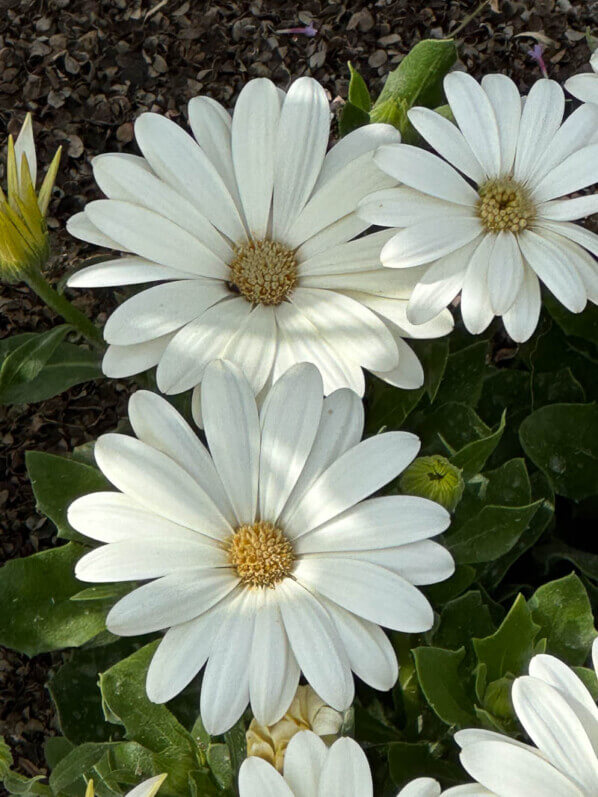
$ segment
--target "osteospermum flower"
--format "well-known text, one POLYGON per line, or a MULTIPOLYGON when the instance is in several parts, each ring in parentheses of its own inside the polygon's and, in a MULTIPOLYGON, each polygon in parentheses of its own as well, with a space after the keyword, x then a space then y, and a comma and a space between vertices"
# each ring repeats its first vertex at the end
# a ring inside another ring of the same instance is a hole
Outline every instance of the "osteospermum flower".
POLYGON ((84 240, 127 253, 125 257, 98 263, 71 276, 69 286, 92 287, 160 282, 124 302, 107 321, 104 332, 109 347, 102 365, 108 377, 133 375, 157 364, 157 385, 162 392, 174 394, 199 385, 208 362, 222 356, 243 368, 256 394, 296 362, 311 361, 321 370, 326 394, 344 385, 364 394, 362 366, 402 389, 423 384, 422 367, 403 337, 439 337, 452 329, 451 315, 445 312, 418 329, 406 320, 406 301, 418 275, 394 273, 379 266, 379 252, 390 236, 387 230, 356 239, 369 225, 354 213, 359 200, 371 192, 397 183, 377 168, 372 155, 378 146, 399 140, 399 133, 389 125, 369 125, 350 134, 326 154, 331 113, 323 89, 315 80, 305 77, 294 82, 285 96, 267 79, 251 80, 240 93, 232 119, 216 101, 200 96, 189 103, 189 119, 194 138, 168 118, 149 112, 137 119, 134 132, 144 158, 108 153, 93 160, 95 179, 109 199, 91 202, 68 222, 70 233, 84 240))
POLYGON ((422 777, 412 781, 400 790, 397 797, 441 797, 481 797, 490 796, 493 794, 477 784, 472 783, 443 790, 438 782, 432 778, 422 777))
POLYGON ((408 304, 407 319, 414 324, 425 323, 435 316, 461 292, 461 310, 466 329, 475 334, 482 332, 497 314, 502 316, 506 329, 515 341, 526 341, 536 328, 541 306, 540 281, 572 312, 581 312, 587 301, 598 302, 598 267, 593 255, 598 255, 598 235, 570 222, 598 211, 598 194, 571 199, 565 196, 595 183, 598 178, 598 145, 589 144, 598 124, 598 108, 587 105, 575 110, 563 124, 564 93, 557 83, 543 79, 536 82, 523 104, 515 84, 504 75, 487 75, 480 85, 466 73, 451 73, 444 80, 444 89, 458 126, 428 108, 412 108, 408 119, 443 158, 416 147, 400 144, 382 147, 374 157, 379 166, 405 185, 383 190, 362 201, 359 213, 367 222, 403 228, 382 248, 381 261, 386 266, 406 272, 429 264, 418 280, 408 304))
POLYGON ((239 797, 335 797, 373 797, 372 779, 366 756, 357 742, 347 737, 338 739, 329 749, 317 735, 309 731, 302 731, 293 737, 287 749, 284 762, 284 776, 264 760, 254 757, 246 758, 239 770, 239 797))
POLYGON ((326 704, 309 685, 299 686, 288 709, 280 720, 269 726, 262 725, 253 718, 246 733, 247 756, 258 756, 282 771, 286 749, 291 739, 300 731, 309 730, 324 738, 326 743, 330 743, 339 735, 345 715, 326 704))
POLYGON ((27 115, 15 143, 9 135, 6 170, 7 178, 7 195, 0 189, 0 278, 13 280, 34 269, 38 269, 48 260, 49 248, 45 218, 59 164, 61 148, 56 152, 37 195, 36 193, 37 163, 31 115, 27 115))
POLYGON ((598 105, 598 49, 593 54, 590 60, 590 66, 594 72, 582 73, 574 76, 568 79, 565 83, 565 87, 567 91, 582 102, 591 103, 598 105))
MULTIPOLYGON (((461 762, 471 776, 497 797, 595 797, 598 793, 598 758, 596 750, 598 735, 598 709, 589 691, 577 675, 566 665, 555 657, 541 654, 531 658, 528 675, 515 679, 512 689, 512 700, 517 716, 535 746, 524 744, 497 733, 482 730, 470 729, 458 732, 455 737, 461 748, 461 762)), ((598 641, 594 641, 592 650, 594 669, 598 672, 598 641)))
POLYGON ((364 500, 392 479, 416 456, 420 442, 412 433, 388 432, 360 442, 364 410, 356 394, 344 388, 323 400, 321 374, 310 364, 295 365, 271 388, 259 413, 249 382, 234 365, 220 361, 208 366, 202 388, 203 418, 210 454, 172 406, 159 395, 140 390, 129 401, 129 419, 138 439, 115 433, 101 436, 94 447, 97 464, 119 492, 99 492, 79 498, 69 507, 68 520, 78 531, 107 544, 87 554, 77 563, 76 576, 90 582, 152 580, 121 599, 108 613, 107 628, 115 634, 128 636, 168 629, 150 664, 146 691, 153 702, 165 702, 180 692, 206 663, 201 692, 201 717, 210 734, 223 733, 235 723, 250 701, 254 715, 263 726, 278 721, 296 694, 300 671, 322 699, 340 712, 352 703, 354 688, 351 670, 373 687, 388 690, 397 678, 397 662, 392 646, 379 625, 405 632, 422 632, 432 627, 433 610, 416 585, 444 580, 455 568, 447 549, 428 539, 446 529, 450 516, 441 506, 423 498, 393 495, 364 500))
MULTIPOLYGON (((162 784, 166 778, 168 774, 163 774, 147 779, 135 787, 127 793, 126 797, 155 797, 162 784)), ((85 797, 94 797, 94 789, 93 780, 88 780, 85 797)))

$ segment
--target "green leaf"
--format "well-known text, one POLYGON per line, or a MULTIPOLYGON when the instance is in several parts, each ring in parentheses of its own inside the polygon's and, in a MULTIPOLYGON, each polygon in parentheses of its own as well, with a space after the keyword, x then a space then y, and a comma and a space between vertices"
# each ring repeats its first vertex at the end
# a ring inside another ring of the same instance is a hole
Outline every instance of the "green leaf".
POLYGON ((80 590, 81 583, 73 575, 75 563, 86 550, 76 543, 69 543, 63 546, 20 559, 14 559, 6 563, 0 570, 0 592, 4 606, 11 609, 0 613, 0 643, 30 656, 67 647, 81 646, 105 628, 105 608, 101 605, 90 603, 77 603, 70 600, 71 596, 80 590))
POLYGON ((418 647, 413 650, 417 673, 421 688, 429 704, 442 721, 449 725, 465 727, 475 723, 475 716, 472 702, 465 691, 463 674, 460 669, 460 665, 465 657, 465 648, 454 651, 435 647, 418 647))
POLYGON ((364 80, 360 74, 349 61, 348 66, 350 73, 350 80, 348 92, 348 96, 349 102, 358 108, 369 114, 372 104, 370 95, 364 80))
POLYGON ((451 456, 468 444, 473 441, 486 438, 492 433, 490 428, 480 419, 472 408, 467 404, 452 402, 440 405, 437 401, 435 410, 418 411, 413 417, 411 424, 414 432, 418 434, 422 441, 422 455, 438 453, 444 455, 451 456))
POLYGON ((425 376, 424 386, 431 403, 434 402, 443 377, 445 372, 449 354, 449 343, 448 338, 434 340, 410 340, 410 346, 415 352, 423 367, 425 376))
POLYGON ((376 378, 372 378, 367 395, 367 403, 366 432, 373 435, 384 429, 400 429, 406 418, 419 402, 423 395, 425 389, 411 390, 398 390, 376 378))
POLYGON ((99 470, 64 457, 29 450, 26 454, 26 465, 39 511, 48 517, 57 527, 59 537, 91 543, 88 539, 77 533, 67 521, 67 511, 70 504, 77 498, 88 493, 112 489, 110 484, 99 470))
POLYGON ((593 641, 597 634, 595 629, 592 608, 584 586, 578 577, 573 573, 565 577, 542 585, 527 602, 534 620, 540 627, 540 635, 547 638, 547 652, 573 665, 582 665, 586 662, 593 641))
POLYGON ((530 503, 532 497, 530 481, 524 458, 515 458, 505 463, 500 467, 492 471, 488 471, 484 475, 487 479, 484 495, 484 499, 487 503, 504 506, 522 506, 530 503))
POLYGON ((231 788, 233 783, 233 773, 231 763, 230 751, 227 745, 222 743, 210 745, 207 751, 207 761, 213 776, 220 788, 225 789, 231 788))
POLYGON ((338 123, 339 131, 339 135, 341 138, 359 127, 369 124, 370 120, 370 115, 352 103, 347 101, 343 106, 340 112, 338 123))
POLYGON ((443 582, 425 587, 424 590, 426 595, 433 605, 437 606, 442 605, 455 598, 471 585, 475 579, 476 575, 476 570, 472 567, 468 565, 457 565, 454 573, 450 578, 443 582))
POLYGON ((423 40, 413 48, 394 71, 389 74, 382 91, 372 109, 371 118, 373 122, 390 122, 396 125, 407 142, 413 133, 407 119, 406 113, 414 104, 434 107, 442 102, 442 80, 456 60, 457 54, 455 43, 450 40, 423 40))
POLYGON ((569 311, 548 292, 545 298, 545 304, 549 313, 565 334, 586 339, 598 345, 598 306, 592 303, 588 303, 585 310, 581 313, 573 313, 569 311))
POLYGON ((242 717, 224 736, 229 751, 233 776, 236 781, 239 769, 243 761, 247 757, 246 734, 245 724, 242 717))
POLYGON ((159 641, 149 644, 109 669, 100 676, 99 682, 107 716, 111 722, 118 722, 125 727, 128 738, 136 742, 156 754, 156 760, 161 772, 168 772, 168 778, 163 788, 165 794, 187 794, 189 773, 194 774, 194 778, 200 789, 198 794, 208 796, 216 793, 216 788, 209 777, 208 770, 201 766, 198 749, 192 736, 165 706, 150 702, 145 691, 145 684, 148 667, 159 641))
POLYGON ((462 477, 466 481, 478 473, 481 472, 486 462, 493 452, 501 440, 505 426, 506 418, 506 409, 502 415, 500 423, 496 431, 489 435, 466 445, 450 458, 452 464, 462 469, 462 477))
POLYGON ((495 629, 488 607, 483 603, 482 596, 479 591, 471 591, 445 604, 441 614, 439 624, 433 636, 433 642, 435 646, 444 648, 457 649, 470 646, 472 638, 491 634, 495 629))
POLYGON ((473 644, 479 663, 485 667, 486 679, 487 683, 497 680, 509 674, 517 676, 526 671, 534 651, 534 643, 541 627, 533 620, 531 611, 522 595, 519 595, 501 625, 495 633, 484 638, 473 638, 473 644))
POLYGON ((0 370, 0 402, 7 403, 11 400, 7 397, 11 390, 30 382, 36 378, 50 357, 72 327, 66 323, 43 333, 38 333, 7 354, 2 363, 0 370))
POLYGON ((527 455, 545 474, 556 493, 578 501, 598 493, 598 406, 594 404, 555 404, 538 409, 525 419, 521 425, 519 434, 522 445, 527 455))
POLYGON ((484 506, 479 513, 464 523, 453 533, 447 535, 446 543, 456 562, 467 564, 491 561, 511 550, 527 527, 542 502, 538 501, 527 506, 520 507, 484 506))
POLYGON ((481 395, 486 365, 486 358, 488 350, 488 341, 480 341, 449 355, 444 376, 437 397, 439 403, 456 401, 475 407, 481 395))
POLYGON ((401 741, 388 744, 388 758, 390 777, 396 787, 403 787, 413 779, 420 777, 428 777, 441 779, 452 784, 460 782, 462 778, 462 772, 459 767, 448 761, 438 758, 438 747, 436 743, 425 742, 411 743, 401 741))
POLYGON ((50 785, 54 793, 58 793, 70 786, 85 774, 89 773, 105 754, 110 749, 116 744, 108 742, 100 743, 91 742, 78 746, 69 753, 55 767, 50 776, 50 785))

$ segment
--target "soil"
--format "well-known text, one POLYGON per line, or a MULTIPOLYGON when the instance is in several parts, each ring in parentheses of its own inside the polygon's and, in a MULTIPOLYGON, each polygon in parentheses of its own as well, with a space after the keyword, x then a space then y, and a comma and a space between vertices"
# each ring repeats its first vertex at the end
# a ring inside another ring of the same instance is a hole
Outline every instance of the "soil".
MULTIPOLYGON (((55 233, 50 278, 58 282, 73 266, 98 253, 93 248, 69 238, 64 229, 66 219, 100 194, 93 181, 90 161, 97 153, 113 151, 135 152, 132 121, 145 110, 156 111, 184 124, 188 99, 203 92, 231 107, 241 87, 252 77, 269 77, 285 89, 293 78, 308 74, 320 80, 337 107, 347 95, 347 60, 357 67, 376 96, 386 75, 420 39, 449 37, 479 5, 465 0, 381 0, 377 2, 304 0, 299 7, 293 2, 269 0, 207 2, 183 0, 0 0, 0 140, 4 146, 7 132, 17 134, 26 111, 32 111, 40 164, 47 164, 59 144, 64 150, 48 224, 55 233), (312 23, 317 33, 313 36, 281 32, 312 23)), ((116 380, 85 384, 38 405, 0 407, 0 559, 25 556, 55 544, 53 525, 37 513, 23 457, 29 448, 62 454, 114 427, 124 413, 132 382, 116 380)), ((493 70, 508 73, 524 92, 541 74, 529 52, 535 44, 542 44, 548 75, 561 83, 575 72, 589 69, 586 30, 598 28, 598 0, 491 0, 457 35, 462 66, 477 77, 493 70)), ((59 732, 45 686, 49 670, 61 663, 61 653, 31 658, 0 649, 0 732, 11 746, 17 769, 28 776, 45 772, 43 738, 59 732)), ((0 337, 50 328, 57 320, 24 285, 1 285, 0 290, 0 337)), ((114 291, 68 293, 97 324, 102 324, 115 304, 114 291)))

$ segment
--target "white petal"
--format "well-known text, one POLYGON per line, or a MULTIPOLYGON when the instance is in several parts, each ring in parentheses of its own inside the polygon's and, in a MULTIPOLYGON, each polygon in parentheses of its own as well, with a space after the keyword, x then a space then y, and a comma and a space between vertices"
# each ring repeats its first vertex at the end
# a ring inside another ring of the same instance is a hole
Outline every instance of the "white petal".
POLYGON ((91 221, 85 210, 72 216, 67 220, 66 227, 68 232, 74 237, 89 243, 116 250, 128 251, 125 247, 100 231, 91 221))
POLYGON ((399 631, 410 633, 418 633, 429 630, 433 624, 433 610, 424 595, 415 587, 398 575, 380 566, 364 561, 349 558, 343 559, 341 552, 338 557, 303 558, 294 570, 294 579, 366 620, 399 631))
POLYGON ((440 797, 441 793, 441 788, 438 782, 431 778, 418 778, 413 780, 402 789, 396 797, 440 797))
POLYGON ((205 431, 212 457, 234 509, 239 524, 253 522, 256 516, 260 449, 260 431, 258 413, 254 397, 248 382, 239 370, 229 363, 218 361, 210 365, 206 372, 202 386, 202 411, 205 431))
POLYGON ((207 155, 183 129, 167 118, 154 113, 144 113, 135 121, 135 134, 137 142, 145 157, 156 174, 195 204, 199 211, 218 229, 236 243, 245 239, 245 229, 234 201, 218 171, 207 155))
POLYGON ((440 114, 428 108, 414 107, 408 113, 409 120, 418 131, 436 151, 456 168, 477 183, 481 183, 485 179, 485 174, 478 160, 473 153, 465 138, 457 126, 440 114))
POLYGON ((239 582, 228 569, 193 569, 175 573, 156 580, 136 589, 117 602, 107 615, 106 626, 112 633, 122 636, 133 636, 160 630, 175 625, 186 622, 201 615, 228 595, 239 582))
POLYGON ((449 202, 472 207, 478 200, 478 194, 453 167, 435 155, 412 145, 399 144, 384 146, 379 149, 375 157, 378 166, 397 180, 422 192, 449 202))
POLYGON ((188 104, 189 124, 196 140, 217 171, 234 200, 236 205, 240 208, 240 200, 232 161, 231 134, 232 121, 230 115, 218 102, 207 96, 199 96, 191 99, 188 104))
POLYGON ((399 231, 384 247, 381 253, 381 261, 384 266, 392 268, 409 268, 431 262, 451 253, 476 239, 482 232, 480 220, 472 215, 472 218, 449 217, 441 216, 434 220, 422 222, 399 231))
POLYGON ((382 145, 400 142, 400 133, 390 124, 373 123, 357 128, 338 141, 327 153, 315 187, 316 191, 336 175, 336 173, 367 152, 372 152, 382 145))
POLYGON ((363 405, 355 391, 344 388, 335 391, 324 399, 320 421, 313 445, 304 466, 285 507, 285 514, 289 514, 297 502, 323 471, 344 452, 358 443, 363 433, 364 415, 363 405))
POLYGON ((104 434, 95 443, 95 458, 101 470, 116 487, 146 508, 174 522, 218 540, 222 539, 232 533, 232 529, 213 501, 208 495, 187 472, 166 455, 133 438, 118 434, 104 434))
POLYGON ((19 183, 21 180, 21 168, 23 154, 26 159, 33 187, 35 188, 37 175, 37 163, 31 114, 27 114, 14 144, 14 151, 19 183))
POLYGON ((119 305, 109 318, 104 328, 104 337, 109 344, 132 345, 146 342, 173 332, 199 316, 208 308, 227 297, 229 293, 224 284, 213 280, 189 279, 170 282, 151 287, 137 294, 119 305))
POLYGON ((539 282, 535 272, 525 263, 523 281, 518 295, 508 311, 503 316, 503 322, 508 333, 515 342, 524 342, 530 338, 537 325, 541 309, 541 294, 539 282))
POLYGON ((221 616, 222 604, 218 604, 200 616, 169 629, 160 643, 151 661, 146 677, 146 689, 149 699, 155 703, 165 703, 180 693, 198 673, 205 663, 209 655, 221 616))
POLYGON ((354 211, 325 227, 302 243, 296 251, 297 262, 302 262, 328 249, 350 240, 365 231, 370 224, 358 217, 354 211))
POLYGON ((598 75, 590 73, 583 73, 570 77, 565 83, 565 87, 568 92, 581 101, 587 103, 593 103, 598 104, 598 75))
POLYGON ((598 182, 598 143, 578 150, 572 154, 556 167, 533 188, 533 197, 538 202, 544 202, 580 190, 598 182))
POLYGON ((368 762, 364 752, 355 740, 345 737, 337 740, 330 749, 321 773, 317 797, 373 797, 373 786, 368 762))
POLYGON ((293 83, 286 95, 280 116, 275 156, 273 207, 273 236, 277 239, 284 238, 287 231, 308 200, 322 166, 329 135, 330 114, 328 104, 323 88, 313 79, 304 76, 293 83))
POLYGON ((178 271, 135 256, 118 258, 97 263, 91 266, 79 270, 70 276, 67 283, 69 287, 84 288, 115 286, 148 283, 164 280, 181 279, 190 279, 193 275, 189 272, 178 271))
POLYGON ((292 247, 299 246, 324 229, 354 212, 360 200, 373 192, 396 185, 395 179, 387 175, 377 166, 373 152, 366 152, 342 168, 313 194, 284 237, 285 242, 292 247))
POLYGON ((488 177, 497 177, 501 169, 501 145, 496 115, 488 96, 475 79, 465 72, 451 72, 444 80, 444 90, 452 112, 468 144, 488 177))
POLYGON ((355 300, 334 292, 316 289, 296 288, 291 297, 291 301, 299 311, 311 321, 325 340, 336 349, 342 352, 347 352, 350 358, 364 367, 374 370, 389 370, 397 365, 398 357, 393 339, 385 324, 373 313, 355 300))
MULTIPOLYGON (((404 300, 394 299, 381 296, 374 296, 353 291, 346 294, 366 305, 384 319, 391 321, 394 326, 399 328, 401 334, 408 337, 428 339, 441 337, 450 333, 454 326, 452 314, 447 310, 440 312, 430 320, 420 325, 413 324, 407 317, 408 302, 404 300)), ((393 273, 402 274, 398 271, 393 273)))
POLYGON ((264 760, 254 756, 244 759, 239 771, 239 789, 240 797, 294 797, 293 793, 282 777, 275 768, 264 760))
POLYGON ((464 323, 468 331, 473 334, 478 334, 485 330, 492 321, 494 314, 490 302, 488 286, 488 270, 495 239, 494 235, 486 234, 470 257, 463 283, 461 298, 461 310, 464 323))
POLYGON ((431 196, 415 189, 402 186, 387 189, 370 194, 358 204, 358 210, 359 216, 372 224, 389 227, 406 227, 423 222, 433 222, 441 214, 452 217, 471 217, 471 210, 469 206, 461 205, 431 196))
POLYGON ((122 158, 122 153, 108 153, 96 157, 92 160, 94 176, 100 188, 110 199, 121 200, 143 207, 156 213, 177 225, 199 240, 213 253, 224 262, 228 262, 232 257, 233 253, 230 246, 221 235, 195 206, 178 192, 151 172, 143 158, 122 158))
POLYGON ((302 535, 353 506, 379 489, 398 475, 416 456, 420 447, 419 439, 415 435, 405 432, 388 432, 364 440, 340 456, 321 474, 284 519, 285 528, 295 537, 302 535))
POLYGON ((211 735, 219 735, 230 729, 242 715, 249 701, 249 664, 254 634, 257 593, 245 590, 228 603, 220 619, 220 626, 215 636, 203 677, 200 702, 200 713, 207 732, 211 735))
POLYGON ((134 252, 142 257, 177 270, 190 271, 208 277, 227 279, 228 271, 222 260, 212 252, 194 236, 161 215, 140 206, 118 200, 97 200, 87 204, 85 212, 94 225, 104 233, 118 242, 118 248, 134 252))
POLYGON ((583 792, 568 779, 543 759, 531 752, 510 744, 496 741, 484 741, 467 747, 460 753, 461 762, 470 775, 500 797, 583 797, 583 792))
POLYGON ((516 85, 510 78, 501 74, 492 74, 484 76, 481 85, 491 104, 497 121, 501 154, 501 173, 508 173, 512 168, 516 152, 521 115, 521 98, 516 85))
POLYGON ((323 403, 323 389, 321 376, 315 367, 307 363, 297 365, 287 371, 270 389, 260 414, 262 430, 259 470, 259 513, 261 518, 276 523, 303 468, 313 445, 320 421, 323 403))
POLYGON ((468 244, 443 257, 429 266, 414 288, 407 309, 407 317, 413 324, 423 324, 436 317, 438 313, 449 305, 462 288, 469 260, 481 241, 477 238, 468 244))
POLYGON ((251 81, 243 88, 236 102, 232 125, 232 154, 236 178, 248 228, 254 237, 261 239, 265 238, 268 228, 274 178, 274 162, 280 106, 277 90, 272 82, 264 78, 259 78, 251 81))
POLYGON ((277 335, 275 312, 273 307, 258 305, 242 320, 238 330, 229 341, 222 353, 222 358, 234 363, 242 370, 249 381, 255 394, 259 393, 266 383, 270 374, 276 353, 277 335))
POLYGON ((304 276, 343 274, 355 271, 372 271, 380 268, 380 252, 383 245, 392 237, 393 231, 383 230, 330 248, 304 261, 299 261, 298 275, 301 284, 304 276))
POLYGON ((511 307, 519 292, 524 278, 524 272, 522 258, 516 236, 508 232, 499 232, 495 237, 493 250, 490 255, 490 261, 488 267, 488 288, 490 304, 495 315, 503 315, 511 307))
POLYGON ((316 797, 321 772, 328 754, 328 748, 318 735, 310 731, 301 731, 292 738, 285 752, 284 761, 284 773, 285 781, 290 785, 294 797, 316 797))
POLYGON ((210 455, 189 425, 170 403, 157 394, 139 389, 129 400, 128 412, 131 425, 137 437, 143 442, 167 455, 187 471, 202 487, 218 507, 229 523, 234 524, 235 518, 228 498, 210 455))
POLYGON ((593 748, 581 722, 562 694, 553 687, 538 679, 528 676, 522 676, 515 680, 512 690, 512 701, 518 717, 530 737, 539 749, 559 770, 584 787, 590 795, 598 783, 598 762, 593 748))
POLYGON ((552 80, 540 79, 533 85, 527 97, 523 108, 520 125, 514 169, 514 176, 517 181, 524 181, 530 177, 536 166, 545 155, 549 145, 561 123, 564 110, 564 94, 560 86, 552 80))
POLYGON ((560 251, 563 258, 567 261, 568 265, 574 268, 579 275, 583 283, 588 299, 593 302, 598 302, 598 261, 584 249, 576 243, 565 237, 547 230, 542 230, 542 236, 554 244, 560 251))
POLYGON ((344 387, 349 387, 359 394, 363 395, 365 384, 360 364, 342 357, 342 354, 327 342, 312 322, 291 303, 285 302, 277 307, 276 316, 279 333, 279 343, 272 374, 274 382, 289 368, 300 362, 311 362, 320 370, 323 380, 325 394, 344 387))
POLYGON ((259 723, 266 726, 278 722, 290 706, 298 686, 300 671, 288 641, 274 591, 266 589, 260 591, 255 619, 255 629, 250 662, 250 699, 252 711, 259 723))
POLYGON ((169 344, 159 364, 156 376, 159 389, 168 394, 179 393, 194 387, 202 380, 205 369, 212 360, 220 358, 251 312, 253 305, 241 298, 232 298, 221 302, 209 309, 177 332, 169 344))
POLYGON ((555 222, 542 220, 535 225, 541 230, 545 229, 574 241, 597 257, 598 257, 598 234, 579 225, 566 222, 555 222))
POLYGON ((450 521, 450 515, 442 506, 430 500, 413 496, 384 496, 366 500, 335 518, 296 540, 295 549, 298 554, 329 552, 356 551, 399 546, 425 539, 437 535, 448 528, 450 521))
POLYGON ((127 793, 126 797, 154 797, 159 789, 162 783, 166 778, 167 774, 161 774, 146 780, 127 793))
POLYGON ((574 266, 569 263, 563 256, 563 250, 556 244, 545 236, 526 230, 519 237, 519 244, 523 255, 540 279, 564 306, 572 312, 579 312, 584 309, 587 299, 586 291, 582 280, 574 266))
POLYGON ((138 344, 122 346, 110 345, 107 349, 102 362, 102 369, 105 375, 111 378, 119 378, 129 376, 143 372, 157 364, 173 336, 168 334, 150 341, 138 344))
MULTIPOLYGON (((417 542, 397 547, 362 551, 351 551, 342 553, 343 558, 360 559, 383 567, 404 578, 415 586, 433 584, 449 578, 455 572, 455 564, 450 554, 443 546, 429 540, 423 540, 417 542)), ((332 554, 318 554, 318 556, 336 556, 332 554)))
POLYGON ((354 694, 354 684, 348 660, 340 639, 331 618, 318 600, 307 590, 293 580, 287 579, 276 587, 276 594, 288 637, 295 657, 304 676, 312 687, 322 699, 338 711, 345 711, 352 702, 354 694))
POLYGON ((380 265, 376 268, 366 271, 351 272, 342 274, 318 275, 301 277, 300 287, 313 288, 322 288, 342 292, 354 291, 376 296, 407 300, 425 270, 424 266, 407 269, 391 269, 380 265))
POLYGON ((536 164, 531 179, 532 183, 536 184, 541 180, 549 175, 551 171, 566 159, 580 149, 590 145, 598 127, 598 107, 586 105, 575 110, 558 129, 542 156, 536 164))
POLYGON ((392 385, 401 389, 416 389, 422 386, 424 382, 424 373, 423 368, 417 356, 409 346, 400 336, 400 330, 390 323, 389 330, 393 333, 399 354, 399 362, 396 368, 389 371, 371 371, 375 376, 392 385))
POLYGON ((537 209, 540 217, 556 221, 571 221, 586 217, 598 212, 598 194, 591 194, 593 195, 584 196, 571 199, 557 200, 550 201, 543 204, 537 209))
POLYGON ((139 580, 165 576, 172 572, 193 568, 202 568, 225 567, 229 564, 226 551, 210 543, 207 537, 194 533, 194 540, 177 539, 177 535, 172 535, 165 539, 151 539, 145 545, 138 539, 115 542, 95 549, 81 558, 76 565, 76 577, 83 581, 100 583, 139 580))
POLYGON ((327 610, 332 618, 349 658, 351 668, 359 678, 372 687, 385 692, 393 687, 396 682, 398 674, 398 665, 395 652, 388 638, 379 626, 361 618, 344 609, 334 602, 323 599, 327 610))

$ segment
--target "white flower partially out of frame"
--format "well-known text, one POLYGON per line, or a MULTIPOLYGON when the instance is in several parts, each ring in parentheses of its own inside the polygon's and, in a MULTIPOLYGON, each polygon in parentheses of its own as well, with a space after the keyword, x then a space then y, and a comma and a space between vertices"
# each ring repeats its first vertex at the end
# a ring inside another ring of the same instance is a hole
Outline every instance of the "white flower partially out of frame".
POLYGON ((591 72, 581 73, 570 78, 565 83, 565 89, 572 95, 582 102, 591 103, 598 105, 598 50, 595 50, 590 60, 590 65, 593 71, 591 72))
MULTIPOLYGON (((167 778, 167 774, 165 773, 150 778, 135 786, 132 790, 127 793, 126 797, 155 797, 165 779, 167 778)), ((85 797, 94 797, 94 788, 93 781, 91 778, 87 784, 85 795, 85 797)))
POLYGON ((356 215, 357 202, 373 191, 397 185, 395 179, 378 169, 373 156, 379 146, 401 140, 391 125, 373 124, 354 131, 327 152, 331 111, 323 89, 313 78, 301 77, 284 94, 267 79, 252 80, 241 90, 232 119, 221 105, 207 97, 195 97, 189 105, 190 136, 173 121, 151 112, 137 118, 134 134, 143 156, 104 154, 93 160, 94 177, 108 199, 91 202, 67 223, 70 233, 86 241, 123 252, 125 256, 99 263, 73 274, 69 286, 94 287, 160 282, 127 300, 111 315, 103 331, 109 346, 102 366, 109 377, 129 376, 157 365, 157 384, 162 393, 175 394, 199 385, 208 362, 219 357, 236 363, 246 374, 256 395, 296 362, 311 361, 322 373, 325 394, 346 386, 364 395, 363 367, 399 388, 416 388, 423 384, 423 367, 403 338, 434 338, 450 333, 454 321, 447 310, 417 328, 406 319, 407 300, 420 272, 396 272, 380 267, 379 254, 392 233, 383 231, 356 238, 370 226, 356 215))
POLYGON ((407 432, 385 432, 360 442, 363 429, 363 407, 356 393, 344 388, 323 399, 320 372, 310 364, 294 365, 270 390, 259 412, 250 384, 235 365, 218 360, 207 368, 202 389, 203 420, 210 453, 179 414, 159 395, 140 390, 130 398, 129 417, 137 439, 116 433, 101 436, 95 446, 96 462, 118 492, 98 492, 79 498, 69 507, 68 520, 77 531, 106 544, 85 555, 76 565, 76 577, 89 582, 151 580, 117 602, 108 615, 107 628, 117 635, 130 636, 168 629, 150 664, 146 691, 153 702, 165 702, 180 692, 206 663, 201 692, 201 716, 210 734, 223 733, 237 721, 249 702, 259 723, 269 725, 281 718, 294 698, 301 672, 321 698, 339 712, 348 709, 354 697, 352 670, 371 687, 387 691, 396 681, 398 668, 394 650, 380 626, 408 633, 427 631, 433 624, 433 609, 416 586, 446 580, 454 570, 453 558, 443 546, 430 540, 449 526, 449 514, 434 501, 411 496, 368 497, 397 476, 418 455, 419 439, 407 432))
MULTIPOLYGON (((443 791, 440 785, 436 780, 426 777, 421 777, 412 781, 401 789, 396 797, 442 797, 474 797, 492 797, 492 793, 476 783, 471 783, 459 786, 452 787, 443 791)), ((527 797, 532 797, 531 792, 527 797)))
POLYGON ((292 738, 285 754, 283 776, 271 765, 260 758, 252 757, 245 759, 239 771, 239 797, 327 797, 373 797, 373 785, 367 758, 358 743, 347 737, 338 739, 329 749, 317 735, 309 731, 302 731, 292 738))
POLYGON ((502 316, 507 331, 515 341, 526 341, 536 329, 541 307, 541 281, 567 309, 576 313, 583 310, 587 301, 598 302, 598 235, 571 222, 598 212, 598 193, 571 199, 566 196, 598 181, 598 143, 591 143, 598 124, 598 108, 588 104, 576 109, 563 124, 564 92, 556 82, 544 79, 535 82, 524 104, 513 81, 501 74, 486 75, 480 85, 468 74, 456 72, 445 77, 444 89, 457 125, 428 108, 412 108, 408 119, 441 157, 416 147, 400 144, 382 146, 374 157, 380 167, 404 185, 380 191, 361 201, 359 213, 366 222, 400 229, 381 251, 382 264, 408 274, 414 268, 419 275, 408 304, 407 319, 414 324, 429 322, 461 292, 461 312, 466 328, 475 335, 486 329, 495 315, 502 316))
MULTIPOLYGON (((475 729, 460 730, 455 737, 461 748, 461 762, 470 775, 497 797, 595 797, 598 793, 598 756, 596 750, 598 735, 598 708, 590 693, 579 677, 565 664, 554 656, 541 654, 533 657, 529 667, 529 675, 515 679, 512 689, 512 701, 518 718, 535 746, 528 745, 494 732, 475 729)), ((592 651, 594 668, 598 675, 598 641, 594 640, 592 651)))

